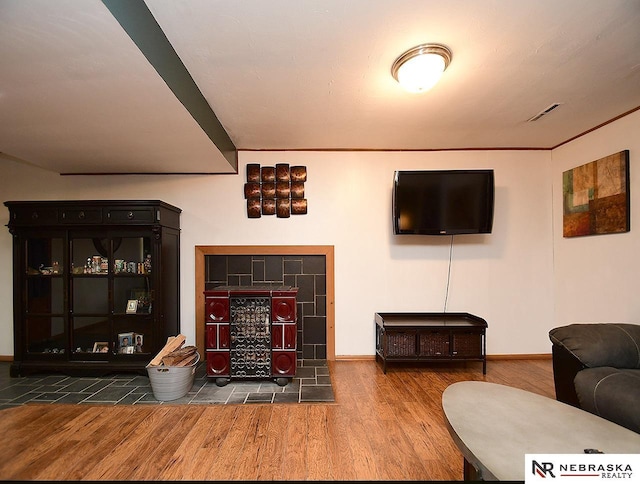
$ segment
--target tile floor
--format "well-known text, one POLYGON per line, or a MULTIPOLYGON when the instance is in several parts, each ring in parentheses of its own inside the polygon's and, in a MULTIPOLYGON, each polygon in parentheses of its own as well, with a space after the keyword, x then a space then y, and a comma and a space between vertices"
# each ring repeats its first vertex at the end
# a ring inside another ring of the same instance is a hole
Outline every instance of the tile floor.
POLYGON ((54 403, 119 405, 142 404, 229 404, 334 402, 334 395, 326 360, 299 360, 296 375, 287 385, 281 387, 273 381, 265 380, 252 380, 232 381, 225 386, 219 387, 215 384, 215 380, 207 378, 204 364, 199 364, 195 375, 193 387, 185 396, 179 399, 160 403, 154 396, 148 376, 136 374, 116 374, 105 377, 73 377, 57 374, 41 374, 15 378, 9 376, 10 363, 0 362, 0 410, 28 403, 54 403))

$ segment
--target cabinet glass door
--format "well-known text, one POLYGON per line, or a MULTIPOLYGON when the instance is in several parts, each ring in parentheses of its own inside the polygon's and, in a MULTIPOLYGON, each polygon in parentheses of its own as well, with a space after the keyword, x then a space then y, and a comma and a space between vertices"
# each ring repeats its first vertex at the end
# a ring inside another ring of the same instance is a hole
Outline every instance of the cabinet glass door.
POLYGON ((64 319, 64 297, 65 291, 64 270, 64 237, 32 237, 25 239, 25 270, 26 274, 24 296, 26 300, 24 306, 26 313, 24 331, 27 352, 41 354, 64 354, 68 350, 64 319))
POLYGON ((153 269, 151 236, 141 237, 121 237, 114 241, 113 248, 113 311, 117 353, 125 355, 148 354, 153 343, 152 324, 152 317, 154 292, 152 275, 153 269))
POLYGON ((89 353, 96 353, 99 359, 107 356, 113 349, 109 313, 109 240, 105 238, 99 238, 72 236, 70 241, 71 253, 72 273, 70 279, 70 326, 72 330, 72 346, 74 353, 79 353, 81 357, 85 357, 89 353))

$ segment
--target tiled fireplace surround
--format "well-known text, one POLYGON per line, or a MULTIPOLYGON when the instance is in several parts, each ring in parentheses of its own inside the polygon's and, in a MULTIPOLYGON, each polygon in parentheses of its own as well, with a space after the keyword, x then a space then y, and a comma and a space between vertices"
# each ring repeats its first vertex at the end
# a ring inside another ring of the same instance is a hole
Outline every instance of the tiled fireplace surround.
POLYGON ((290 286, 298 288, 297 301, 298 318, 297 351, 298 359, 327 359, 327 267, 325 255, 283 254, 238 254, 204 254, 204 291, 220 286, 290 286))

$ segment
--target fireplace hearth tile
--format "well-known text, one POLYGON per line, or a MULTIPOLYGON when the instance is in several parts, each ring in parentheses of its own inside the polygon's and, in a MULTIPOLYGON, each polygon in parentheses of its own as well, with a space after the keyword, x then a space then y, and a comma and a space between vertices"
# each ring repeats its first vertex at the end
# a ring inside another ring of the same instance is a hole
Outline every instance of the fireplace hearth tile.
POLYGON ((316 375, 321 376, 319 375, 325 376, 329 376, 329 368, 326 366, 317 366, 316 368, 315 366, 316 375))
POLYGON ((316 380, 318 385, 331 385, 331 380, 329 376, 317 375, 316 380))
POLYGON ((290 382, 283 386, 269 380, 259 381, 231 381, 225 386, 217 386, 214 379, 207 378, 205 365, 201 363, 197 368, 192 388, 183 398, 162 403, 155 399, 147 376, 136 374, 116 374, 103 377, 90 378, 84 377, 71 377, 64 375, 33 375, 25 377, 11 378, 9 374, 10 362, 0 362, 0 410, 31 402, 40 403, 91 405, 133 405, 150 404, 179 405, 190 404, 195 405, 294 403, 331 402, 335 401, 326 360, 305 359, 299 360, 296 375, 290 382))
POLYGON ((294 379, 294 380, 283 387, 283 392, 281 393, 290 393, 298 395, 300 391, 300 380, 298 379, 294 379))
POLYGON ((284 393, 278 393, 274 394, 273 403, 299 403, 299 392, 292 393, 286 392, 284 393))
POLYGON ((273 393, 249 393, 244 403, 271 403, 273 399, 274 395, 273 393))
POLYGON ((304 367, 300 368, 297 368, 296 373, 296 378, 300 379, 302 380, 311 378, 315 378, 316 374, 316 372, 315 368, 311 367, 304 367))
POLYGON ((282 257, 276 256, 266 256, 265 259, 265 280, 270 281, 283 281, 283 264, 282 257))
POLYGON ((290 275, 301 274, 302 272, 302 262, 299 260, 286 260, 285 258, 284 263, 284 273, 290 275))
POLYGON ((304 344, 314 344, 318 345, 326 341, 326 318, 317 316, 305 318, 304 336, 304 344))
POLYGON ((303 274, 325 274, 325 256, 306 256, 304 259, 303 274))
POLYGON ((303 385, 301 388, 300 398, 300 402, 334 402, 334 397, 333 390, 331 386, 307 386, 303 385))
POLYGON ((250 255, 246 255, 242 256, 239 256, 228 259, 228 273, 236 275, 245 274, 251 274, 252 264, 252 259, 250 255))

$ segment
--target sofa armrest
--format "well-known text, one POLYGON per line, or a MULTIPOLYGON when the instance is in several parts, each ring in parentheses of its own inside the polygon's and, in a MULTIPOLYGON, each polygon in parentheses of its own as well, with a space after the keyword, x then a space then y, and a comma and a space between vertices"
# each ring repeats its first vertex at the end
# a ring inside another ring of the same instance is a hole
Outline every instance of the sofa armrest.
POLYGON ((576 323, 552 329, 549 333, 549 337, 552 343, 562 347, 572 354, 586 367, 595 367, 608 366, 616 368, 636 369, 640 368, 640 325, 628 323, 576 323))
POLYGON ((580 408, 580 405, 574 382, 575 377, 579 371, 586 367, 571 353, 563 346, 556 344, 552 344, 552 357, 554 384, 556 396, 557 400, 570 405, 580 408))

